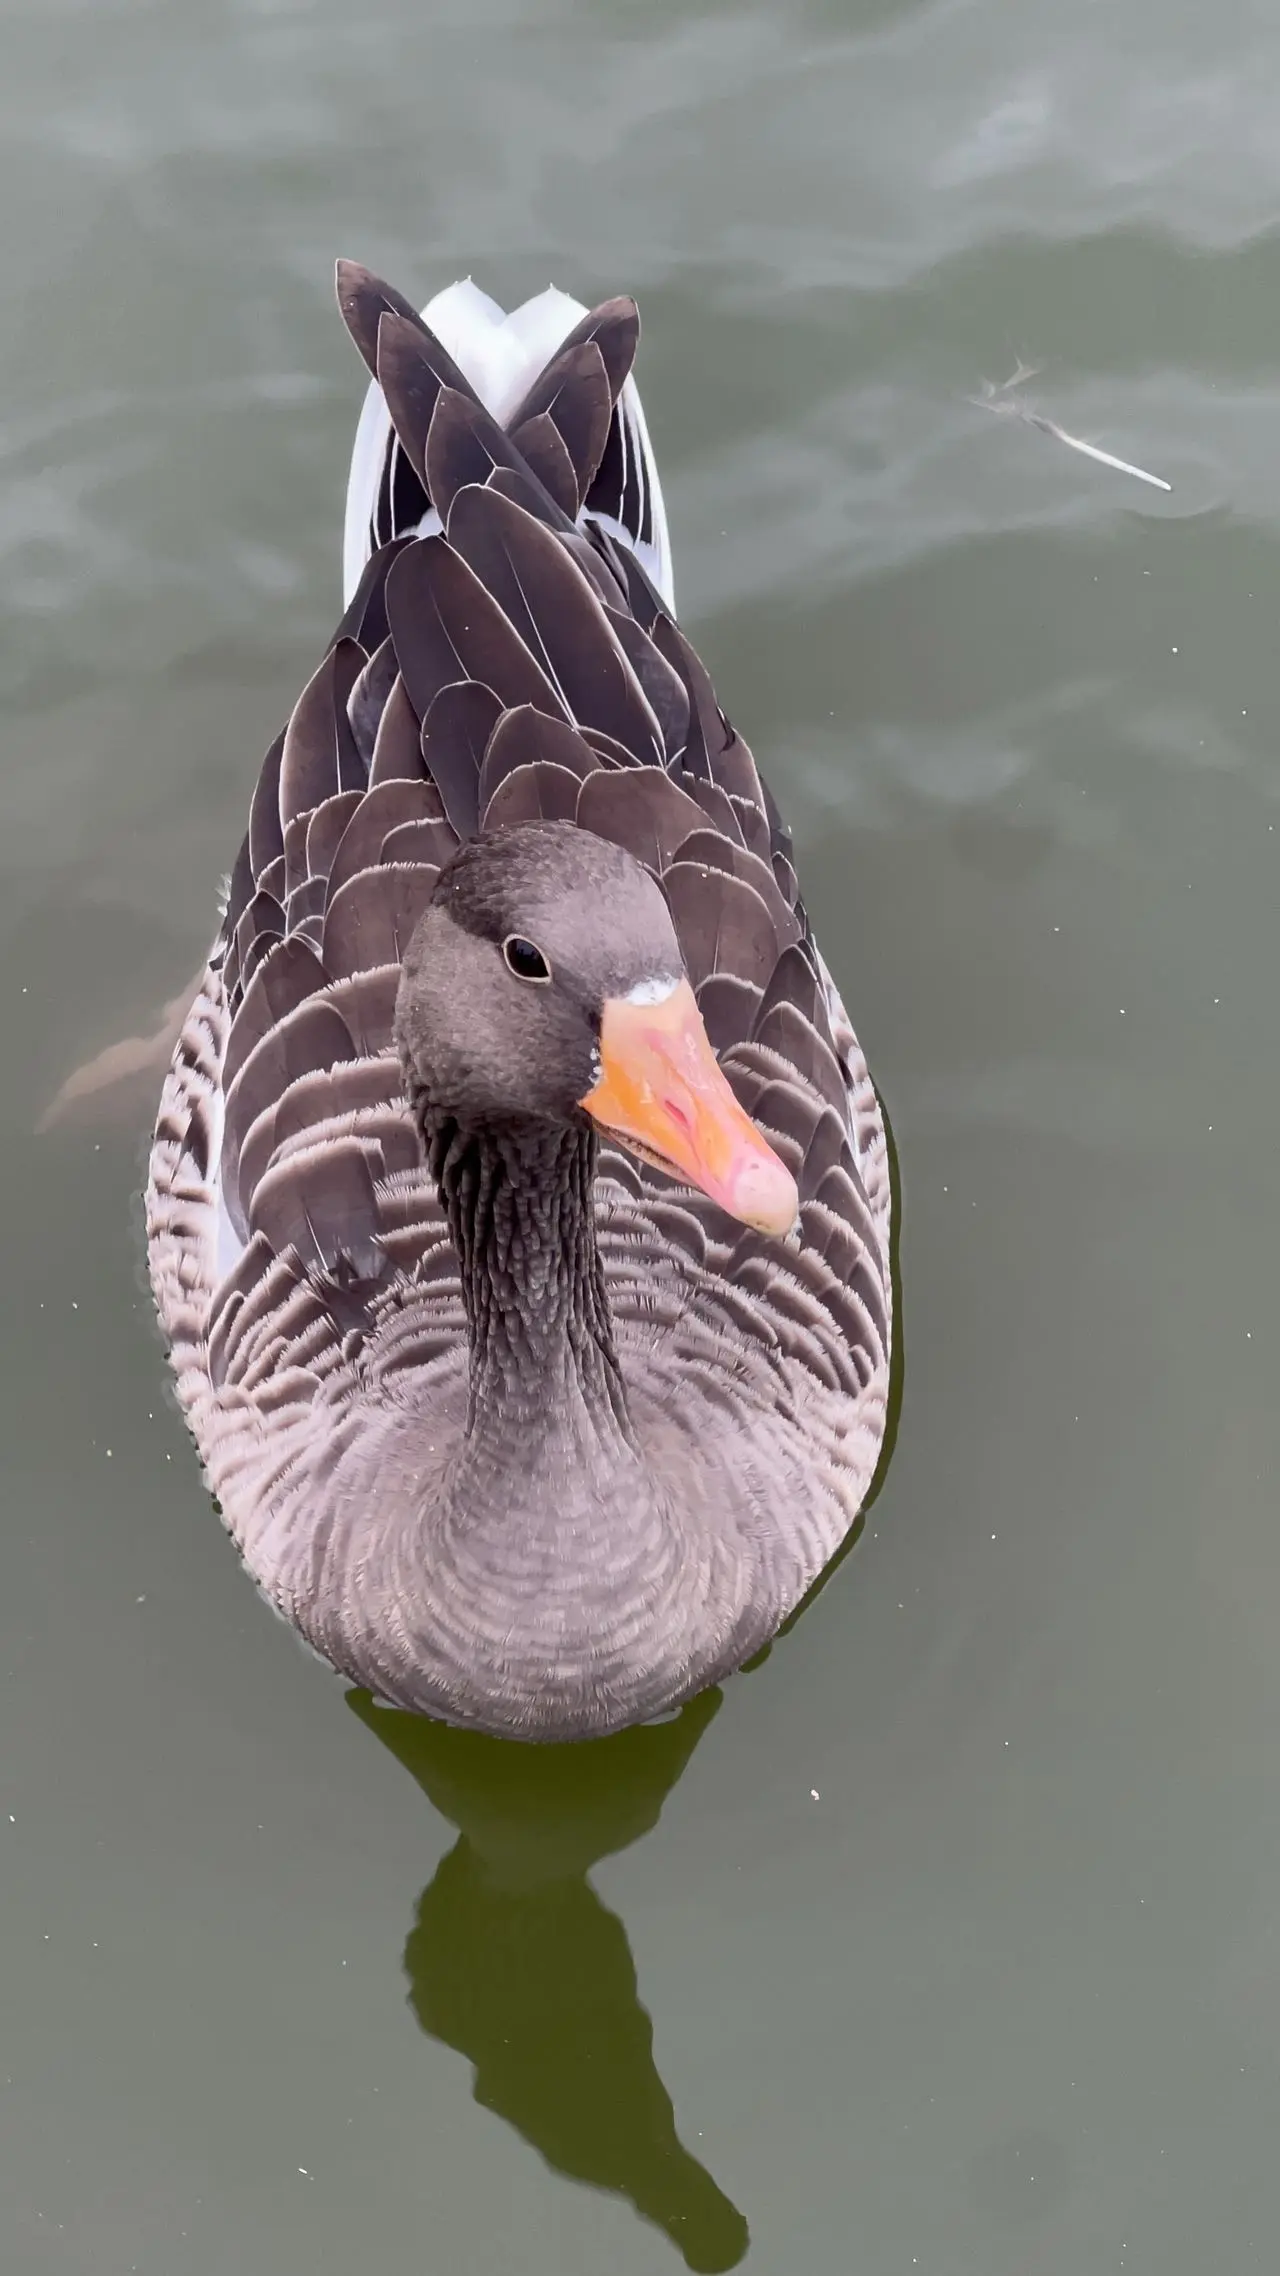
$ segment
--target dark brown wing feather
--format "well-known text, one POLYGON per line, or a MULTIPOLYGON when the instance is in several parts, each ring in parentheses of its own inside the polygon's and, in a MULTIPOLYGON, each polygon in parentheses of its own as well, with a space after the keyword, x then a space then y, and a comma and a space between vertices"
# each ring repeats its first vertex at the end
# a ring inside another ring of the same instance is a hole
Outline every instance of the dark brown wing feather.
POLYGON ((388 634, 385 601, 386 580, 392 563, 410 541, 406 536, 391 540, 374 551, 368 561, 338 629, 337 638, 350 637, 370 656, 383 644, 388 634))
POLYGON ((543 413, 524 421, 512 429, 512 439, 531 471, 540 481, 563 513, 576 522, 581 503, 573 461, 556 425, 548 414, 543 413))
POLYGON ((390 285, 359 264, 341 259, 336 265, 336 289, 339 308, 344 321, 373 378, 378 378, 378 340, 383 316, 389 314, 417 332, 432 352, 434 365, 447 384, 465 393, 470 392, 469 383, 410 302, 390 285))
POLYGON ((527 393, 511 422, 513 430, 536 413, 549 409, 563 389, 563 371, 579 349, 589 343, 595 347, 604 368, 611 403, 615 403, 634 362, 640 335, 639 313, 634 300, 621 296, 604 302, 588 313, 568 336, 554 358, 527 393))
MULTIPOLYGON (((608 734, 646 763, 662 755, 662 739, 657 719, 594 591, 556 536, 504 496, 471 485, 456 494, 448 519, 448 547, 457 551, 552 686, 567 717, 608 734)), ((490 675, 486 683, 511 701, 490 675)), ((554 708, 530 695, 539 709, 554 708)))
POLYGON ((468 680, 490 690, 503 708, 529 703, 552 714, 567 715, 544 672, 499 603, 464 559, 442 536, 418 540, 396 561, 388 580, 388 615, 406 692, 420 719, 425 719, 436 696, 446 687, 468 680))
POLYGON ((608 438, 615 396, 598 342, 586 337, 561 350, 528 395, 511 427, 516 440, 526 423, 542 416, 548 417, 556 429, 572 466, 578 499, 586 497, 598 472, 608 438))
MULTIPOLYGON (((419 743, 423 762, 441 800, 446 815, 460 841, 472 837, 479 828, 479 779, 487 748, 504 715, 502 703, 491 688, 474 680, 461 680, 445 686, 433 698, 424 719, 419 743)), ((522 704, 513 708, 516 716, 526 707, 522 704)))
POLYGON ((374 787, 391 780, 425 780, 421 743, 421 725, 407 694, 399 669, 377 729, 369 774, 370 785, 374 787))
POLYGON ((419 319, 411 322, 398 312, 384 312, 378 322, 376 346, 376 372, 398 439, 430 502, 434 502, 428 465, 430 429, 442 391, 462 404, 469 403, 478 408, 473 391, 452 360, 419 319))

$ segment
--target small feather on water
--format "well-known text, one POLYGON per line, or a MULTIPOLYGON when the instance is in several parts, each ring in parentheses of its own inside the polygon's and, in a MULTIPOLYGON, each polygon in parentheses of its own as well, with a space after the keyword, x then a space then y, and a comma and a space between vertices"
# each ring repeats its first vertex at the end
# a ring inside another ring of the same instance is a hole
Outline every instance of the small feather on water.
POLYGON ((1011 392, 1036 374, 1036 367, 1025 366, 1020 362, 1011 378, 999 386, 984 381, 981 395, 967 399, 976 406, 1016 418, 1102 465, 1128 475, 1165 493, 1172 493, 1172 486, 1168 481, 1068 432, 1057 423, 1031 409, 1011 392))

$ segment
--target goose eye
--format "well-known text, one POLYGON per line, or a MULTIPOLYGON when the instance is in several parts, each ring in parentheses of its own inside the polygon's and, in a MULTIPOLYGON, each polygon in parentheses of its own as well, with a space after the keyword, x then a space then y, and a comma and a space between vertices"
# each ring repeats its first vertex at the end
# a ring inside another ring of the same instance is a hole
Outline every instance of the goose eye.
POLYGON ((549 965, 535 944, 520 936, 508 936, 503 945, 503 955, 508 968, 516 977, 529 982, 549 982, 551 975, 549 965))

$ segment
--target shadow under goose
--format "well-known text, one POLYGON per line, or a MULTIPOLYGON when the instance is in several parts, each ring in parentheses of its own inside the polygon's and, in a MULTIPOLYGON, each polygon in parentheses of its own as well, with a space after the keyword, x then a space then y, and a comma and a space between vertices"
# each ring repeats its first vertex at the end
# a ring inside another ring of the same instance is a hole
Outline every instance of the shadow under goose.
POLYGON ((421 1896, 404 1955, 410 2002, 422 2030, 472 2062, 475 2100, 509 2122, 557 2173, 621 2196, 668 2237, 691 2271, 728 2271, 743 2261, 750 2240, 746 2220, 678 2137, 672 2103, 654 2062, 652 2021, 641 2002, 626 1929, 590 1886, 590 1869, 650 1831, 721 1700, 713 1690, 667 1721, 574 1746, 528 1748, 376 1706, 366 1693, 347 1694, 353 1711, 405 1768, 460 1835, 421 1896))

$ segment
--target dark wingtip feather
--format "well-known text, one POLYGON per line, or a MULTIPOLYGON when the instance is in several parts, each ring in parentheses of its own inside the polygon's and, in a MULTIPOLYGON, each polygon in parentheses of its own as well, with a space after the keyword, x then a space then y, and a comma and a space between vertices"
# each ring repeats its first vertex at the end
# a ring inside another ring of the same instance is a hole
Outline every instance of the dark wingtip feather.
POLYGON ((429 358, 421 330, 396 313, 384 312, 378 321, 374 369, 399 441, 430 502, 431 491, 427 473, 427 438, 442 383, 429 358))
POLYGON ((562 347, 531 387, 512 422, 512 432, 541 417, 549 417, 558 433, 572 463, 578 497, 583 499, 591 488, 605 450, 613 408, 613 395, 603 355, 596 340, 584 337, 562 347))
MULTIPOLYGON (((617 296, 598 305, 580 320, 559 346, 554 357, 527 394, 520 416, 527 417, 534 398, 545 393, 545 381, 578 349, 589 344, 597 350, 605 370, 611 405, 615 404, 634 362, 640 337, 640 318, 636 302, 628 296, 617 296)), ((545 400, 537 403, 538 410, 546 407, 545 400)))
POLYGON ((377 344, 380 319, 386 311, 403 318, 425 334, 426 327, 412 304, 394 288, 359 263, 341 259, 335 265, 335 290, 340 314, 372 377, 377 378, 377 344))

